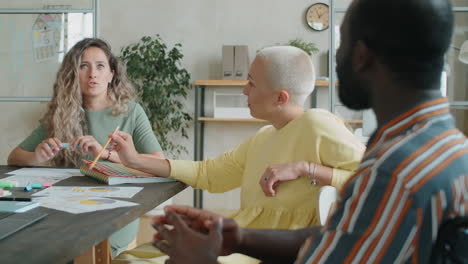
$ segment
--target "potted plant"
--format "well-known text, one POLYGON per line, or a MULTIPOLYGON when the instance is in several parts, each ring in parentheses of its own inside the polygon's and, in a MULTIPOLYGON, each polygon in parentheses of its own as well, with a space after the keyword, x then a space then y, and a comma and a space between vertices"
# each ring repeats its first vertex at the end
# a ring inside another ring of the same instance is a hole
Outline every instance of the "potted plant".
MULTIPOLYGON (((301 49, 305 52, 310 56, 311 56, 319 52, 319 50, 314 42, 307 42, 299 38, 297 38, 292 40, 291 40, 284 44, 276 43, 275 46, 292 46, 301 49)), ((258 49, 257 52, 259 51, 258 49)))
POLYGON ((317 48, 315 43, 311 42, 306 42, 301 39, 297 38, 297 39, 290 40, 286 45, 293 46, 301 49, 311 56, 316 53, 319 52, 319 49, 317 48))
POLYGON ((140 98, 140 103, 147 114, 150 122, 163 150, 175 156, 188 151, 185 147, 170 140, 170 135, 180 135, 185 138, 188 138, 187 132, 188 126, 188 122, 193 119, 186 111, 182 101, 186 99, 187 95, 187 91, 191 88, 190 81, 190 73, 180 65, 183 55, 180 50, 182 46, 178 42, 170 50, 158 34, 156 37, 145 36, 138 42, 122 48, 120 57, 126 65, 128 77, 134 85, 140 98))

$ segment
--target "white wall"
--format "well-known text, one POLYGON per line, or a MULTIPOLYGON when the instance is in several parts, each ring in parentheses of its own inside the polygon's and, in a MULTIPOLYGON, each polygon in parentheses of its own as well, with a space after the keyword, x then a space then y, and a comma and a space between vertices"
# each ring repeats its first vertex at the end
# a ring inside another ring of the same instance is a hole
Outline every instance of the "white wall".
MULTIPOLYGON (((250 58, 253 59, 255 52, 263 47, 286 42, 295 38, 301 38, 306 41, 315 42, 320 50, 320 54, 314 57, 314 62, 317 67, 317 76, 327 75, 327 61, 328 31, 320 32, 313 32, 305 23, 305 10, 316 1, 304 0, 287 1, 281 0, 239 0, 235 1, 217 0, 174 0, 170 1, 158 0, 139 0, 130 2, 126 0, 102 0, 100 4, 100 36, 110 42, 115 52, 120 51, 121 47, 137 41, 143 36, 159 34, 170 45, 181 42, 185 56, 183 63, 192 76, 192 80, 203 79, 221 79, 221 45, 248 45, 250 58)), ((262 125, 256 124, 222 123, 206 124, 205 135, 205 157, 215 157, 221 153, 232 148, 253 134, 262 125)), ((204 201, 205 207, 210 208, 234 209, 239 206, 238 190, 227 194, 205 194, 204 201)), ((192 191, 188 190, 174 199, 176 203, 192 204, 192 191)), ((191 134, 190 140, 184 141, 191 153, 182 158, 193 159, 193 138, 191 134)), ((207 114, 212 113, 211 102, 212 93, 207 90, 207 114)), ((188 105, 193 112, 193 95, 191 93, 188 105)), ((321 89, 326 101, 326 89, 321 89)))

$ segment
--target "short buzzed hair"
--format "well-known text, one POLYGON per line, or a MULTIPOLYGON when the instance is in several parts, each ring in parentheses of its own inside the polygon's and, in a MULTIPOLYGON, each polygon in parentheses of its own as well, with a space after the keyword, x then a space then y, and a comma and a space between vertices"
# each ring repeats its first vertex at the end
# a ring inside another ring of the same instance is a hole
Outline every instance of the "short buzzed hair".
POLYGON ((440 75, 444 62, 444 56, 451 42, 453 27, 453 15, 450 0, 356 0, 350 18, 350 32, 351 45, 355 45, 358 40, 363 41, 389 69, 398 80, 409 82, 420 89, 428 89, 436 87, 440 82, 440 75))
POLYGON ((311 94, 314 89, 315 83, 315 73, 313 64, 309 55, 302 50, 298 48, 290 46, 277 46, 265 48, 258 52, 257 57, 263 60, 265 63, 266 76, 269 88, 273 90, 281 90, 283 89, 288 91, 292 102, 298 105, 303 106, 307 96, 311 94))

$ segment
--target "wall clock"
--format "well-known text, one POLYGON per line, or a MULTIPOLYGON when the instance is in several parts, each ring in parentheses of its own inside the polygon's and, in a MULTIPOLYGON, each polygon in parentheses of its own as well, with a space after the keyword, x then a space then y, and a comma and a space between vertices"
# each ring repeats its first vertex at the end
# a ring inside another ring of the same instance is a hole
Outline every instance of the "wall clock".
POLYGON ((321 31, 326 30, 329 26, 329 7, 327 4, 323 3, 315 3, 308 8, 306 14, 306 21, 309 27, 316 31, 321 31))

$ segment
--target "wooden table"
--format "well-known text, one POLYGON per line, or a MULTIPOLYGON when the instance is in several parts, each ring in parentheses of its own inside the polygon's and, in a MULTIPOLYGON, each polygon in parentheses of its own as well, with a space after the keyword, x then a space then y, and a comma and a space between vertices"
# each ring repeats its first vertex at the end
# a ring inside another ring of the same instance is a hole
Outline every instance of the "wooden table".
MULTIPOLYGON (((118 199, 139 203, 139 206, 126 207, 79 214, 73 214, 41 207, 33 209, 47 212, 48 216, 40 221, 0 241, 0 263, 4 264, 11 263, 38 263, 69 263, 76 257, 80 256, 94 246, 104 241, 113 233, 144 214, 184 189, 186 185, 180 182, 165 183, 127 184, 122 186, 140 186, 145 188, 130 199, 118 199)), ((82 176, 80 177, 71 177, 54 185, 58 186, 98 186, 102 184, 89 177, 82 176)), ((18 167, 0 166, 0 178, 5 177, 4 173, 17 169, 18 167)))

